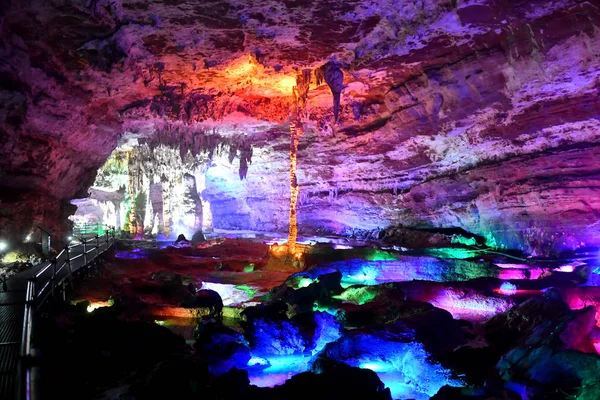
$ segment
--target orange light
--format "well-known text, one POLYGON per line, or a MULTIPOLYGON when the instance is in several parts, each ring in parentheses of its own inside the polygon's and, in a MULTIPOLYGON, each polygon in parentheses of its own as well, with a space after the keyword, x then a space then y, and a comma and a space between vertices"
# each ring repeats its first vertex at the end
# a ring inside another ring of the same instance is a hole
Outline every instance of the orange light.
POLYGON ((268 70, 262 65, 251 55, 247 54, 236 59, 231 62, 225 67, 224 74, 224 78, 228 81, 227 85, 232 86, 237 85, 238 88, 243 88, 247 95, 252 95, 264 97, 285 96, 291 96, 293 93, 293 89, 296 84, 296 80, 294 76, 277 73, 268 70))

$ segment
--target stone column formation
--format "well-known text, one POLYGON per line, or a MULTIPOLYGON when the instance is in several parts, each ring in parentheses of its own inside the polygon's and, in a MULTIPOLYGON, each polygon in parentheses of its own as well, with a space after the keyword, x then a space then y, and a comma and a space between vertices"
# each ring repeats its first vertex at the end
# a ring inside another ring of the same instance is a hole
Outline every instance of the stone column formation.
POLYGON ((297 233, 297 219, 296 215, 299 187, 296 174, 297 164, 297 154, 299 139, 303 132, 303 118, 306 114, 306 104, 310 82, 311 70, 305 69, 296 76, 296 86, 294 89, 295 105, 290 124, 290 208, 289 216, 290 220, 288 242, 288 249, 291 254, 295 252, 297 233))
POLYGON ((183 233, 188 235, 202 229, 202 202, 198 193, 194 175, 192 174, 199 166, 192 164, 187 165, 181 158, 177 149, 161 146, 151 149, 146 145, 141 145, 129 151, 128 178, 128 197, 125 202, 129 209, 124 227, 131 235, 156 234, 163 234, 168 237, 183 233), (182 232, 187 227, 189 232, 182 232))

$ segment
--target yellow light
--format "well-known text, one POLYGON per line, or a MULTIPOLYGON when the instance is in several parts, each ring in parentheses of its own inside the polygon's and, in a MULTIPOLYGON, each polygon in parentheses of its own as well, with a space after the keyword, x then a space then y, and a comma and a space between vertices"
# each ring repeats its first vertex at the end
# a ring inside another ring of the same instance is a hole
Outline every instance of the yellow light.
POLYGON ((234 60, 227 65, 224 70, 224 77, 227 81, 227 85, 240 85, 244 87, 246 95, 253 95, 261 97, 268 97, 289 96, 293 95, 293 89, 296 84, 295 74, 290 76, 268 70, 255 59, 252 55, 248 54, 240 57, 234 60))
POLYGON ((90 313, 97 309, 102 307, 106 307, 110 306, 109 302, 107 301, 103 302, 91 302, 89 306, 88 304, 87 311, 88 312, 90 313))
POLYGON ((253 62, 251 55, 247 57, 241 57, 231 63, 226 69, 226 73, 234 77, 241 77, 250 75, 256 72, 256 66, 253 62))
POLYGON ((296 81, 294 77, 290 76, 283 76, 275 85, 275 87, 282 92, 287 94, 288 93, 292 93, 293 89, 296 84, 296 81))

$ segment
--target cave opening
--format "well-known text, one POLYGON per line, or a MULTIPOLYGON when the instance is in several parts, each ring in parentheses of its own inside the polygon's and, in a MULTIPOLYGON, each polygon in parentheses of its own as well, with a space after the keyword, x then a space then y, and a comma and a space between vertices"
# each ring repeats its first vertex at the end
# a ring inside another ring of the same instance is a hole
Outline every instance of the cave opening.
POLYGON ((0 9, 0 399, 273 399, 277 398, 354 399, 600 399, 600 137, 600 4, 570 0, 517 2, 506 0, 383 0, 263 2, 164 0, 29 1, 8 0, 0 9))

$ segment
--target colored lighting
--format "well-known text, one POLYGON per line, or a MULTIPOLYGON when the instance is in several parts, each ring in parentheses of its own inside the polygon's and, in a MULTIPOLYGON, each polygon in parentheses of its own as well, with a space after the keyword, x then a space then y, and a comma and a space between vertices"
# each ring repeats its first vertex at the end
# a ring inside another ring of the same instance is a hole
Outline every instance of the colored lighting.
POLYGON ((466 297, 460 292, 449 290, 444 290, 429 302, 436 307, 443 309, 451 313, 454 318, 477 322, 485 321, 493 316, 506 311, 513 305, 512 301, 492 297, 480 296, 466 297))
POLYGON ((239 285, 234 287, 236 288, 235 289, 241 290, 245 292, 249 299, 254 298, 254 297, 258 291, 256 288, 251 287, 247 285, 239 285))
POLYGON ((504 270, 500 270, 498 274, 498 278, 504 280, 514 280, 527 279, 527 277, 525 273, 525 270, 515 269, 502 269, 504 270))
POLYGON ((8 248, 8 244, 6 242, 2 241, 0 241, 0 251, 4 251, 8 248))
POLYGON ((461 248, 436 248, 432 249, 427 249, 425 252, 435 257, 443 258, 458 259, 466 259, 473 258, 478 256, 482 253, 477 250, 472 250, 461 248))
POLYGON ((575 270, 575 266, 573 265, 566 264, 554 269, 555 272, 562 272, 571 273, 575 270))
POLYGON ((473 246, 477 245, 477 242, 475 238, 471 237, 472 238, 467 238, 461 235, 453 235, 451 239, 451 243, 457 244, 461 244, 469 246, 473 246))
POLYGON ((363 369, 369 369, 375 372, 380 372, 389 371, 391 366, 388 364, 381 362, 367 362, 359 364, 359 367, 363 369))
POLYGON ((115 254, 115 258, 122 259, 143 259, 147 258, 147 254, 145 250, 144 249, 136 248, 136 249, 129 251, 117 251, 115 254))
POLYGON ((364 257, 365 260, 370 261, 391 261, 396 260, 399 258, 397 256, 392 253, 387 252, 387 251, 376 249, 370 249, 364 257))
POLYGON ((298 284, 298 288, 304 288, 310 286, 313 282, 313 280, 309 278, 301 278, 298 284))
POLYGON ((105 302, 92 302, 88 305, 86 310, 87 310, 88 313, 92 313, 94 311, 99 308, 105 307, 109 307, 110 305, 111 304, 107 301, 105 302))
POLYGON ((265 366, 271 365, 270 364, 267 359, 260 357, 252 357, 248 362, 247 366, 254 366, 258 365, 265 366))
POLYGON ((517 293, 517 287, 516 285, 509 282, 503 282, 500 287, 498 291, 500 294, 507 295, 513 295, 517 293))
POLYGON ((377 295, 375 291, 369 287, 361 287, 357 288, 353 287, 348 287, 342 294, 338 296, 333 296, 335 299, 347 301, 362 305, 371 301, 375 299, 377 295))
POLYGON ((353 284, 363 284, 372 285, 377 284, 376 278, 377 278, 379 272, 376 267, 370 266, 364 266, 360 272, 353 274, 349 274, 343 277, 343 281, 346 286, 349 286, 353 284))
POLYGON ((337 244, 335 246, 334 244, 334 249, 339 250, 351 249, 354 247, 350 246, 337 244))
POLYGON ((224 284, 209 282, 204 282, 201 289, 209 289, 218 293, 223 301, 223 306, 230 306, 237 305, 249 301, 255 294, 257 291, 249 286, 243 285, 238 286, 231 284, 224 284))
POLYGON ((406 332, 396 337, 392 335, 360 334, 351 338, 343 338, 341 343, 336 343, 335 350, 330 353, 338 356, 340 361, 348 365, 373 370, 391 392, 392 398, 397 399, 413 398, 419 400, 425 400, 436 394, 443 385, 461 386, 461 383, 451 378, 450 371, 435 363, 430 360, 430 354, 424 349, 422 344, 415 342, 406 342, 403 336, 410 333, 406 332))

